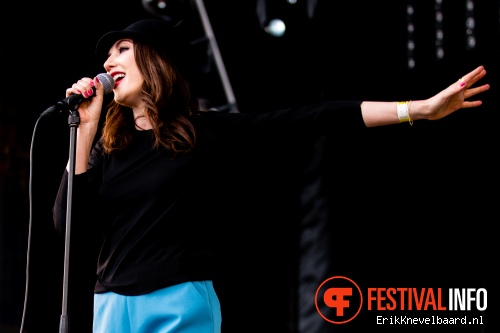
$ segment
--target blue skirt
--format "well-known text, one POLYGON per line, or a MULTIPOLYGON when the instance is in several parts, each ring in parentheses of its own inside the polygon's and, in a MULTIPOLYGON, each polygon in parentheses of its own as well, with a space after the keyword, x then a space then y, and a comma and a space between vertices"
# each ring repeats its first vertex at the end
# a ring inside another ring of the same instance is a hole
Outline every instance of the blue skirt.
POLYGON ((125 296, 110 292, 94 294, 94 308, 93 333, 219 333, 221 329, 221 317, 220 304, 211 281, 194 281, 180 284, 157 290, 148 294, 136 296, 125 296))

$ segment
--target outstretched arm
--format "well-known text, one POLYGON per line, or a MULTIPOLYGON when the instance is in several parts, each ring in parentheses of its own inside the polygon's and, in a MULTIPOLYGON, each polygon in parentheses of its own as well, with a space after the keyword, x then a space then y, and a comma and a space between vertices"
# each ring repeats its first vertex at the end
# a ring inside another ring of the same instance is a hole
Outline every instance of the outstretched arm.
POLYGON ((489 83, 477 87, 471 88, 474 84, 486 75, 486 71, 483 66, 480 66, 465 75, 459 80, 437 94, 428 99, 422 100, 413 100, 398 106, 398 102, 364 101, 361 105, 363 119, 367 127, 372 127, 400 123, 400 116, 405 122, 408 117, 410 122, 423 119, 434 120, 443 118, 459 109, 476 107, 482 104, 482 100, 466 101, 469 98, 490 89, 489 83), (398 107, 401 109, 398 113, 398 107))

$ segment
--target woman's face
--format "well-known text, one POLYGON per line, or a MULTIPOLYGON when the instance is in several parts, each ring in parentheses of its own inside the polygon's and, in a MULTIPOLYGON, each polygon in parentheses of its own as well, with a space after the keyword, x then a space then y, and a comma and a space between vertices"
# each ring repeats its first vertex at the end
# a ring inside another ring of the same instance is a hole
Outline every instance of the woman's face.
POLYGON ((141 97, 141 89, 144 79, 140 72, 135 60, 134 44, 132 40, 128 39, 120 39, 109 49, 108 58, 103 65, 108 74, 112 76, 115 82, 114 91, 114 100, 118 103, 131 108, 140 108, 143 103, 141 97))

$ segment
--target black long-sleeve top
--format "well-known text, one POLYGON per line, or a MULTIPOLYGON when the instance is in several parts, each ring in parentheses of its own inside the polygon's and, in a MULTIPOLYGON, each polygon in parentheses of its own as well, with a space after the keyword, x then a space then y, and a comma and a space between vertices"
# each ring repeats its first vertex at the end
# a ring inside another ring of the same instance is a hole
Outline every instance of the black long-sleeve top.
MULTIPOLYGON (((174 158, 165 150, 152 148, 153 139, 151 131, 137 131, 130 145, 124 151, 103 156, 100 140, 91 151, 88 171, 75 176, 72 189, 72 214, 74 222, 80 228, 87 228, 102 237, 102 246, 98 257, 95 292, 111 291, 125 295, 137 295, 182 282, 213 279, 215 274, 213 254, 210 249, 218 213, 224 209, 222 199, 211 197, 212 192, 207 186, 216 187, 218 182, 237 182, 237 176, 227 179, 223 169, 233 158, 258 159, 260 151, 271 145, 269 140, 308 137, 326 135, 330 132, 352 130, 365 127, 361 116, 360 101, 336 101, 275 111, 267 113, 238 113, 202 112, 193 119, 198 132, 198 145, 192 152, 174 158)), ((60 233, 65 234, 68 174, 65 170, 53 210, 55 227, 60 233)))

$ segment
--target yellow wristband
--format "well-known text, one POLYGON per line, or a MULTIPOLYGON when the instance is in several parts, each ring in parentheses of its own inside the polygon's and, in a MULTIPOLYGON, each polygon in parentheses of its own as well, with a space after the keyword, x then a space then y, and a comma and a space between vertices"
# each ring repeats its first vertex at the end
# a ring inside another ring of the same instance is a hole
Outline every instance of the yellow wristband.
POLYGON ((412 124, 413 126, 413 122, 410 117, 409 112, 409 103, 411 103, 411 101, 400 101, 402 102, 397 102, 397 112, 398 118, 400 122, 409 122, 411 126, 412 124))

